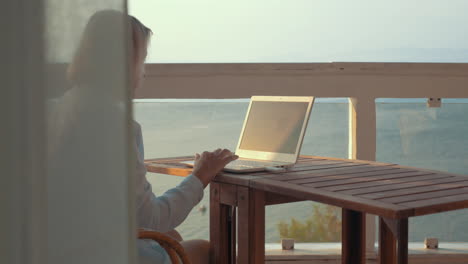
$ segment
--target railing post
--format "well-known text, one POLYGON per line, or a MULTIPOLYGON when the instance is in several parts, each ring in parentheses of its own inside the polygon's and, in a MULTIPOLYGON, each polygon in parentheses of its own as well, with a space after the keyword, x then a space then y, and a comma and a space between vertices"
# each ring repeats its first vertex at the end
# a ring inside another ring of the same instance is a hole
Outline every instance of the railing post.
MULTIPOLYGON (((349 158, 375 161, 376 157, 376 115, 375 98, 365 97, 355 97, 349 99, 349 158)), ((366 214, 366 252, 371 254, 375 253, 375 225, 376 219, 374 215, 366 214)))

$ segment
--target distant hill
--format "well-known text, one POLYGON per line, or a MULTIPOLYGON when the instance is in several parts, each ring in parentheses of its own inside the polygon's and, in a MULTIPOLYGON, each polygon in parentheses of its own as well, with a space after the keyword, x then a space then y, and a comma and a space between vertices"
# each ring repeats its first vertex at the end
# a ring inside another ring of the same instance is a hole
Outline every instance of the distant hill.
POLYGON ((311 51, 284 51, 283 54, 275 54, 271 56, 262 56, 258 58, 253 58, 252 61, 259 62, 418 62, 435 63, 439 62, 452 63, 468 63, 468 49, 421 48, 392 48, 386 49, 364 50, 355 49, 350 51, 322 53, 315 51, 311 47, 311 51))
POLYGON ((396 48, 394 49, 384 49, 360 51, 361 50, 333 55, 338 58, 333 61, 367 61, 371 62, 373 61, 384 62, 382 61, 391 62, 433 62, 464 63, 468 63, 468 49, 437 49, 415 48, 396 48))

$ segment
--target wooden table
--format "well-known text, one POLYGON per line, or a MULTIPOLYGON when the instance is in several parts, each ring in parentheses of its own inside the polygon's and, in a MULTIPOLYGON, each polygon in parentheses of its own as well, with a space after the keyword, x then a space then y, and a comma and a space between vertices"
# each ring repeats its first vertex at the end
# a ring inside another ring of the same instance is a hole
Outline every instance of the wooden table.
MULTIPOLYGON (((417 216, 459 209, 468 208, 468 177, 466 176, 377 162, 309 156, 301 156, 297 164, 286 172, 280 173, 263 172, 244 174, 222 173, 210 184, 210 238, 213 248, 213 263, 235 263, 236 227, 236 209, 238 217, 238 237, 237 262, 242 264, 249 263, 264 263, 265 247, 265 206, 276 204, 308 200, 342 207, 342 263, 365 263, 365 213, 379 215, 379 260, 381 264, 408 263, 408 217, 417 216)), ((190 175, 191 169, 177 162, 193 157, 180 157, 176 158, 146 160, 147 168, 151 172, 182 176, 190 175)))

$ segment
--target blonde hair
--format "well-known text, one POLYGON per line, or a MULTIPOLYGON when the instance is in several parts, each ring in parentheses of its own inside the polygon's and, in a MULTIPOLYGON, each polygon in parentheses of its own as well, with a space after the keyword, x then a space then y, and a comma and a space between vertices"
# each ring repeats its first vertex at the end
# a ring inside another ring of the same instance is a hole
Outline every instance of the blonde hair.
MULTIPOLYGON (((122 36, 125 32, 123 29, 129 28, 131 38, 128 43, 130 57, 129 64, 130 70, 135 69, 138 58, 141 54, 148 44, 152 31, 137 19, 135 17, 127 15, 121 12, 112 10, 104 10, 96 13, 91 17, 87 24, 75 55, 67 70, 67 79, 74 84, 82 84, 100 78, 105 78, 105 76, 98 76, 103 68, 111 66, 106 61, 102 61, 102 58, 108 58, 114 56, 108 52, 113 52, 109 48, 115 40, 122 36), (119 24, 128 26, 119 27, 119 24)), ((134 78, 132 71, 129 77, 134 78)))

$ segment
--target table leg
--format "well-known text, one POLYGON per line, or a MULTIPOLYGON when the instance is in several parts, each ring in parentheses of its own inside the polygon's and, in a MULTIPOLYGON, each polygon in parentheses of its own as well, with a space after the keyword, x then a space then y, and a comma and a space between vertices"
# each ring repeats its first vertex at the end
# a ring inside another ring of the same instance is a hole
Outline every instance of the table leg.
POLYGON ((400 225, 399 223, 400 229, 398 239, 398 263, 401 264, 408 264, 408 218, 400 220, 400 225))
POLYGON ((379 222, 379 263, 384 264, 408 264, 408 219, 388 219, 380 217, 379 222))
POLYGON ((231 242, 229 238, 229 232, 231 228, 229 221, 229 217, 231 206, 220 203, 220 188, 219 184, 211 182, 210 185, 210 241, 211 245, 210 264, 221 264, 230 262, 230 256, 231 242))
POLYGON ((342 211, 342 264, 365 264, 365 253, 366 247, 365 236, 365 214, 360 212, 343 208, 342 211))
POLYGON ((235 264, 236 262, 237 251, 236 234, 237 236, 236 227, 236 221, 237 223, 236 217, 237 215, 235 206, 232 206, 230 210, 229 224, 230 228, 229 237, 229 241, 231 241, 229 255, 230 263, 235 264))
POLYGON ((265 194, 263 191, 253 190, 246 187, 238 187, 238 248, 238 263, 247 264, 265 264, 265 194))

